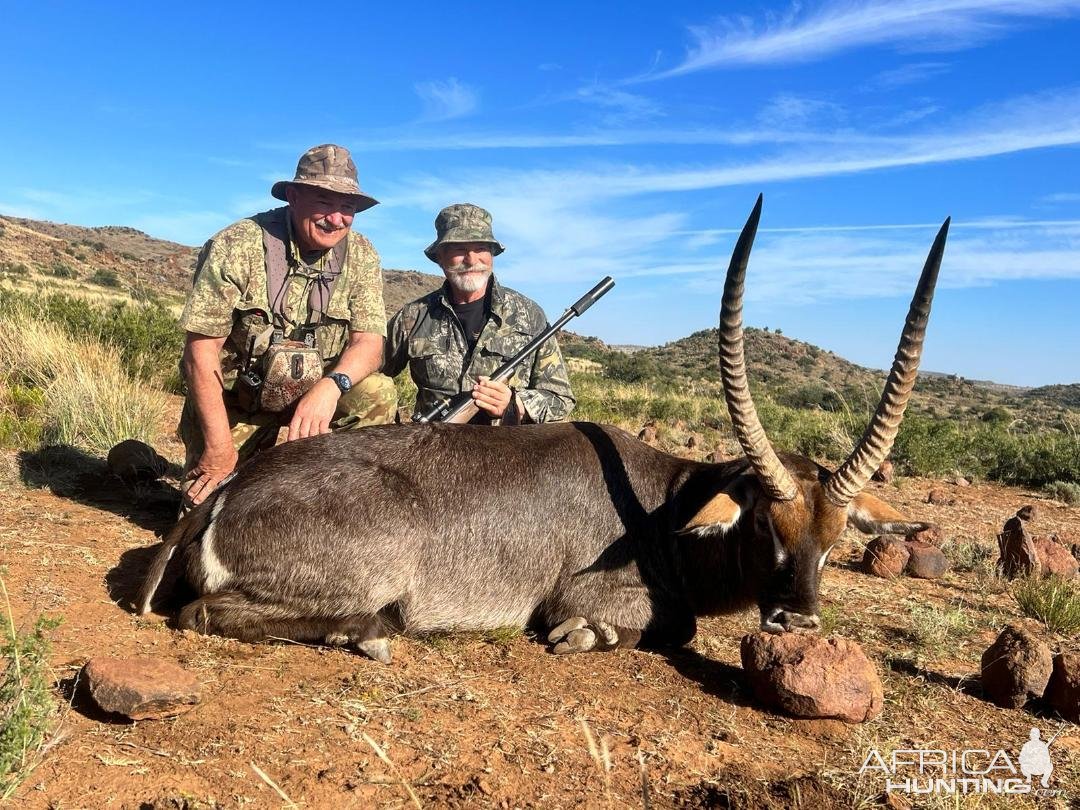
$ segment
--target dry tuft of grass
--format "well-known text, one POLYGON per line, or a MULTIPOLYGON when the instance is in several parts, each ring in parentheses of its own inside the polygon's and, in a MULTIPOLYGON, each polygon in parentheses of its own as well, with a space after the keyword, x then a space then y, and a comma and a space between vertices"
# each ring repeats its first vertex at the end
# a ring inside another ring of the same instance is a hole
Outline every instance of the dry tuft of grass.
POLYGON ((10 798, 36 765, 55 712, 50 689, 48 632, 57 626, 58 621, 39 618, 32 632, 24 633, 16 629, 3 579, 0 577, 0 588, 4 601, 4 627, 0 642, 0 660, 3 668, 0 672, 0 804, 10 798))
POLYGON ((158 421, 165 404, 164 395, 144 387, 124 371, 116 352, 101 344, 73 337, 55 325, 36 320, 24 312, 14 312, 0 335, 0 367, 8 370, 0 380, 0 417, 25 418, 29 399, 37 398, 40 426, 39 442, 44 445, 71 445, 103 456, 111 446, 124 439, 134 438, 149 442, 154 438, 158 421), (26 391, 38 392, 31 398, 26 391))
POLYGON ((962 602, 945 608, 930 604, 917 603, 911 603, 910 620, 910 636, 916 647, 925 652, 937 654, 945 650, 947 641, 972 633, 975 623, 962 602))
POLYGON ((1012 592, 1024 614, 1042 621, 1049 629, 1067 635, 1080 634, 1080 587, 1074 582, 1055 577, 1042 578, 1033 576, 1017 581, 1012 592))

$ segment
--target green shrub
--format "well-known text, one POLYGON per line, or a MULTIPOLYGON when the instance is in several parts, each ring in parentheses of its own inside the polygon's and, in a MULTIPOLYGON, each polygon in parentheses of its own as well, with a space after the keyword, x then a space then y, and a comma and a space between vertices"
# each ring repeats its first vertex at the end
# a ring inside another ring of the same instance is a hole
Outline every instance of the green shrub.
POLYGON ((121 286, 120 280, 115 271, 104 268, 99 268, 88 278, 89 282, 101 286, 111 288, 117 288, 121 286))
POLYGON ((1013 594, 1024 614, 1043 622, 1051 630, 1067 635, 1072 635, 1080 632, 1080 587, 1074 582, 1054 577, 1028 577, 1017 582, 1013 589, 1013 594))
POLYGON ((1058 480, 1050 483, 1045 486, 1043 490, 1049 497, 1063 502, 1071 506, 1076 506, 1080 505, 1080 484, 1058 480))
POLYGON ((159 302, 137 305, 120 302, 106 306, 96 305, 82 299, 55 293, 43 298, 37 298, 16 292, 0 290, 0 317, 11 318, 18 312, 27 313, 30 317, 56 325, 71 336, 101 342, 117 352, 125 370, 136 378, 156 383, 173 392, 180 392, 178 365, 184 343, 184 333, 172 313, 159 302))
POLYGON ((0 579, 6 610, 0 653, 3 669, 0 673, 0 751, 0 802, 8 800, 35 765, 38 754, 48 732, 54 713, 49 665, 49 642, 47 634, 58 625, 58 621, 40 617, 30 633, 19 632, 15 625, 3 580, 0 579))
POLYGON ((62 262, 56 262, 45 272, 49 275, 59 278, 74 279, 78 278, 78 272, 73 268, 62 262))

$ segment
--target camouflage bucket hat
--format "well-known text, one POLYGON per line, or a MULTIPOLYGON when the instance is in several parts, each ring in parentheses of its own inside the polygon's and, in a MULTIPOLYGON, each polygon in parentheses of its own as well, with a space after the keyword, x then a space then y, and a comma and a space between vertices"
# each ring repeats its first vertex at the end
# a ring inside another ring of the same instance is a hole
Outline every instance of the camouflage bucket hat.
POLYGON ((378 204, 377 200, 363 193, 359 187, 356 168, 349 151, 343 147, 331 144, 324 144, 310 149, 302 155, 298 163, 295 176, 292 181, 278 181, 272 186, 271 193, 277 199, 286 200, 286 188, 291 185, 304 185, 317 187, 356 198, 357 206, 356 211, 359 212, 378 204))
POLYGON ((449 205, 440 211, 435 221, 437 239, 423 251, 427 257, 434 262, 438 262, 437 253, 439 246, 443 244, 474 242, 485 242, 490 244, 492 255, 497 256, 506 248, 493 236, 490 212, 475 205, 466 203, 449 205))

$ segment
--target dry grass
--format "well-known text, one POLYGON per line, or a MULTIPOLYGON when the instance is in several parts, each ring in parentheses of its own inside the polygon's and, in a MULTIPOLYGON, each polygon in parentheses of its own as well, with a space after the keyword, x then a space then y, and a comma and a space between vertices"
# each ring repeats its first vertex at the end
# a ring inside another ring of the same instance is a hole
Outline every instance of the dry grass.
POLYGON ((158 420, 165 404, 164 395, 143 387, 123 370, 117 354, 100 344, 73 338, 56 326, 35 320, 27 313, 18 311, 12 314, 0 335, 0 367, 8 369, 7 380, 0 380, 0 414, 12 412, 15 387, 28 387, 41 393, 41 443, 73 446, 102 455, 112 446, 123 439, 134 438, 149 441, 154 439, 158 420))
POLYGON ((1067 635, 1080 634, 1080 588, 1075 583, 1055 577, 1030 577, 1019 581, 1013 589, 1013 594, 1024 614, 1042 621, 1051 630, 1067 635))

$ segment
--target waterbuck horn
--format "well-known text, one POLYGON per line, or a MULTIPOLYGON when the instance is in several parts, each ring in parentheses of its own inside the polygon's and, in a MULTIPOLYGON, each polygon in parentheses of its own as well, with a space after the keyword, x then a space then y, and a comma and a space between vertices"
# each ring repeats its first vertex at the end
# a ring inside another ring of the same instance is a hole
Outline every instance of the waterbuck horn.
POLYGON ((720 319, 719 348, 721 374, 725 398, 736 436, 767 494, 775 500, 788 501, 795 499, 798 490, 794 481, 775 453, 758 418, 749 390, 744 354, 742 319, 742 303, 746 268, 760 217, 763 197, 759 194, 755 205, 741 233, 731 258, 725 283, 720 319))
POLYGON ((830 501, 840 507, 845 507, 865 486, 891 449, 897 434, 915 382, 934 292, 951 218, 947 218, 941 227, 930 250, 910 306, 895 358, 877 409, 860 441, 847 459, 825 484, 825 492, 830 501))

